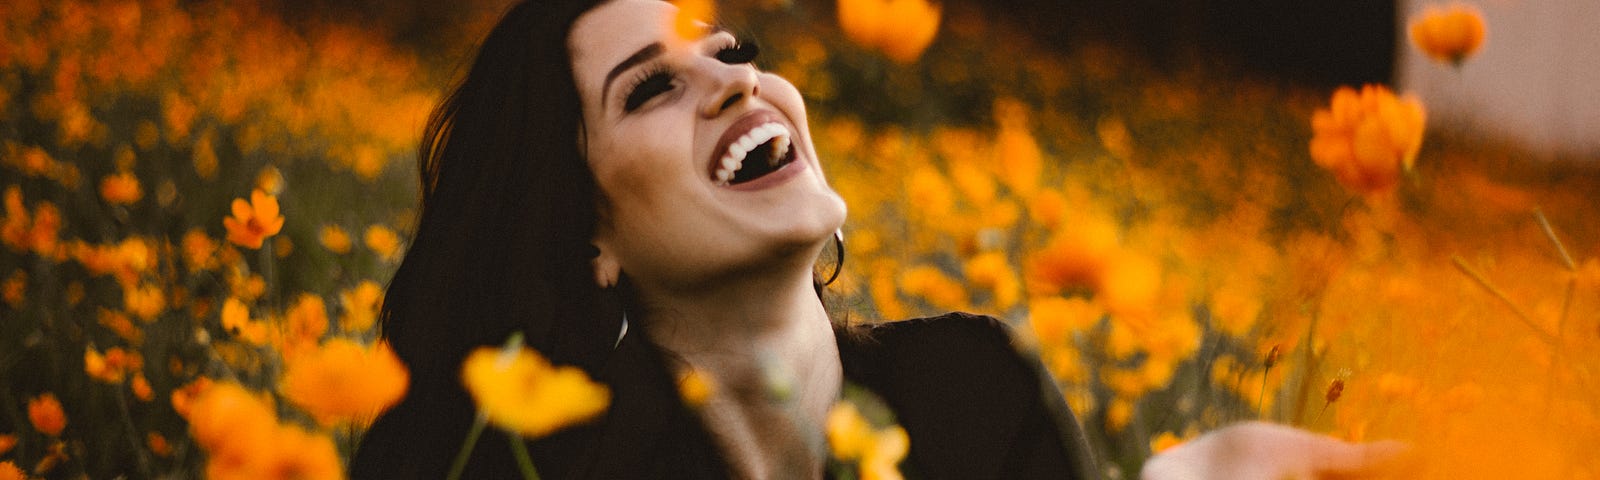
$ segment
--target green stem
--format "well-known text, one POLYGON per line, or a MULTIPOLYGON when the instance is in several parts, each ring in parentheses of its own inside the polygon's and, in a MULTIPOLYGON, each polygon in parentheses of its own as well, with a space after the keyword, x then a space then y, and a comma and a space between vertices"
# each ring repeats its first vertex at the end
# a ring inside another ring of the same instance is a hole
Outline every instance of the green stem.
POLYGON ((510 432, 506 432, 513 453, 524 480, 540 480, 540 477, 536 470, 530 455, 522 438, 516 434, 510 432))
POLYGON ((447 480, 459 480, 477 440, 480 436, 486 425, 488 419, 480 413, 476 418, 460 450, 454 460, 450 470, 446 477, 447 480))

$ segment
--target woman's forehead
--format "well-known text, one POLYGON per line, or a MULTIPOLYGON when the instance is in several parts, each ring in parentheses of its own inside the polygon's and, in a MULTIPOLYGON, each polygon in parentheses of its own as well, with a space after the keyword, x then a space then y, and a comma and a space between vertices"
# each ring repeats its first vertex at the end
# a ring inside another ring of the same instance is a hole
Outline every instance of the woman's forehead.
POLYGON ((670 3, 658 0, 610 0, 585 13, 576 20, 570 33, 569 44, 573 59, 575 72, 579 77, 581 83, 588 83, 642 48, 665 40, 673 18, 678 9, 670 3))

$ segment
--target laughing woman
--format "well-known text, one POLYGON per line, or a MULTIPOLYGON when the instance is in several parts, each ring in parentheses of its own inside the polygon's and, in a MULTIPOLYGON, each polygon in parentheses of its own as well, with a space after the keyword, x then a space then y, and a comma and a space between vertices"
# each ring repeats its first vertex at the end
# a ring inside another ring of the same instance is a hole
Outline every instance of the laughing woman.
MULTIPOLYGON (((600 419, 527 443, 542 474, 547 479, 722 478, 824 478, 823 419, 848 381, 880 395, 910 436, 910 451, 900 466, 910 477, 935 479, 1096 478, 1096 470, 1080 428, 1035 360, 1016 351, 1004 326, 992 318, 960 314, 875 325, 848 326, 829 318, 812 267, 845 220, 845 204, 828 185, 810 135, 804 103, 793 84, 755 67, 756 48, 714 27, 683 37, 670 25, 677 8, 658 0, 556 1, 517 4, 489 34, 464 80, 433 113, 420 148, 424 208, 410 250, 392 281, 383 313, 383 332, 413 373, 407 398, 372 425, 351 465, 355 478, 442 478, 474 420, 474 405, 459 381, 460 364, 471 348, 498 344, 515 331, 555 363, 576 365, 610 387, 613 401, 600 419), (692 369, 721 387, 698 409, 683 404, 674 380, 692 369), (790 386, 791 395, 770 394, 775 375, 790 386)), ((504 435, 485 435, 474 450, 462 478, 516 478, 518 470, 504 435)))

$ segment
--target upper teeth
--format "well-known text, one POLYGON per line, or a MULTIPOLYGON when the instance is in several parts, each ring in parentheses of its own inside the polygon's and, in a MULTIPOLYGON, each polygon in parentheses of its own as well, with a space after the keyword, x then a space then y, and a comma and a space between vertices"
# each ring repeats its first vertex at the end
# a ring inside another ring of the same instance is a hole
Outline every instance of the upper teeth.
POLYGON ((714 175, 718 184, 727 185, 734 176, 735 172, 741 169, 748 153, 760 145, 769 141, 773 143, 768 160, 768 165, 775 165, 787 154, 790 143, 788 130, 778 122, 770 122, 754 128, 729 145, 727 151, 721 158, 714 175))

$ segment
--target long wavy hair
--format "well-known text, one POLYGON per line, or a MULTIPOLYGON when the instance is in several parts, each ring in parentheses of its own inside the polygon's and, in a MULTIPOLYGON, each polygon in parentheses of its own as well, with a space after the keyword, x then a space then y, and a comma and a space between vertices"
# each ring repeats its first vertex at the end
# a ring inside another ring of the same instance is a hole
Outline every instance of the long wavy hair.
MULTIPOLYGON (((395 475, 439 478, 474 419, 472 403, 459 382, 459 367, 472 348, 503 343, 512 332, 522 332, 528 345, 558 364, 576 365, 594 374, 617 339, 621 318, 594 283, 590 261, 600 193, 579 145, 582 111, 567 44, 572 23, 601 0, 550 0, 523 2, 513 6, 482 42, 466 76, 430 115, 418 152, 422 197, 420 219, 406 255, 388 287, 380 318, 382 333, 411 372, 411 387, 402 402, 376 422, 351 466, 353 475, 390 478, 395 475)), ((504 454, 508 448, 478 445, 488 455, 504 454)))

